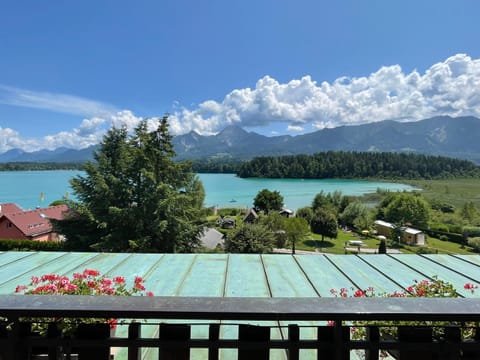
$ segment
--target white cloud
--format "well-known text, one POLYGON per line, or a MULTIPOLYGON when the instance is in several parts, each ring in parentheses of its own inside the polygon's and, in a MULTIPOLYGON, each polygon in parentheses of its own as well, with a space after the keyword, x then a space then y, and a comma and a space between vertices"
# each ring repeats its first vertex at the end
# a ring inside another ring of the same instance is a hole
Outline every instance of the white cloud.
POLYGON ((114 114, 119 111, 112 105, 76 96, 66 94, 34 91, 7 86, 0 84, 0 103, 10 105, 33 108, 43 109, 58 112, 78 115, 103 117, 114 114))
POLYGON ((247 127, 265 126, 275 122, 286 122, 290 124, 289 129, 295 132, 301 126, 309 124, 315 129, 372 122, 391 119, 415 121, 437 115, 461 116, 466 115, 480 116, 480 60, 471 58, 464 54, 457 54, 440 63, 434 64, 421 75, 417 70, 406 74, 399 65, 385 66, 366 77, 341 77, 331 83, 325 82, 318 84, 309 76, 282 84, 268 75, 260 79, 254 88, 237 89, 227 94, 221 102, 210 100, 204 102, 194 109, 185 108, 175 111, 171 118, 171 128, 174 133, 183 133, 194 130, 204 134, 213 134, 229 124, 236 124, 247 127))
POLYGON ((301 126, 291 125, 290 124, 287 128, 288 131, 297 132, 305 131, 303 130, 305 129, 301 126))
MULTIPOLYGON (((230 124, 236 124, 248 128, 257 128, 262 126, 287 124, 287 131, 298 132, 308 128, 319 129, 373 122, 390 119, 415 121, 437 115, 463 116, 468 115, 480 116, 480 61, 463 54, 457 54, 440 63, 434 64, 422 74, 416 70, 405 74, 400 65, 384 66, 368 76, 362 77, 341 77, 330 83, 326 82, 318 83, 309 76, 282 83, 269 76, 259 79, 254 88, 236 89, 227 94, 221 102, 209 100, 190 108, 182 107, 177 101, 173 105, 173 112, 169 117, 170 129, 174 135, 194 130, 202 134, 214 134, 230 124)), ((0 153, 16 147, 31 151, 43 148, 53 149, 62 146, 74 148, 82 148, 99 143, 107 128, 111 126, 126 126, 130 131, 143 119, 127 109, 120 111, 111 105, 71 95, 32 91, 0 85, 0 103, 81 115, 85 117, 78 127, 39 139, 24 139, 14 129, 0 128, 0 153)), ((150 127, 154 127, 154 121, 150 120, 150 127)))

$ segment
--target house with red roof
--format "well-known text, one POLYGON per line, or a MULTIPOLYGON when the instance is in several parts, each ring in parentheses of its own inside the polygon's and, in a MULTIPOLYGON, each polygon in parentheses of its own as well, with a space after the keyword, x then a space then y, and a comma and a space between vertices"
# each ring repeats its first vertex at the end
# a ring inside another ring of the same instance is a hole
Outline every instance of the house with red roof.
POLYGON ((15 204, 13 203, 3 203, 5 204, 0 204, 0 216, 4 214, 12 213, 17 212, 22 212, 23 210, 15 204))
POLYGON ((53 228, 49 219, 53 219, 62 220, 68 209, 67 205, 60 205, 24 211, 14 204, 0 204, 0 239, 13 239, 26 240, 49 241, 57 241, 61 239, 60 235, 53 232, 53 228))

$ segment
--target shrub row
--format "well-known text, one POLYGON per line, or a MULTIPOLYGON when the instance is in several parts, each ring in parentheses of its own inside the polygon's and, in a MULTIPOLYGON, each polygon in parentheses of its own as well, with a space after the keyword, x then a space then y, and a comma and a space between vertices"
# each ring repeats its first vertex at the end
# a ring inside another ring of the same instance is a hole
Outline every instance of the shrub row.
POLYGON ((41 241, 27 240, 5 239, 0 239, 0 251, 65 251, 65 243, 58 241, 41 241))

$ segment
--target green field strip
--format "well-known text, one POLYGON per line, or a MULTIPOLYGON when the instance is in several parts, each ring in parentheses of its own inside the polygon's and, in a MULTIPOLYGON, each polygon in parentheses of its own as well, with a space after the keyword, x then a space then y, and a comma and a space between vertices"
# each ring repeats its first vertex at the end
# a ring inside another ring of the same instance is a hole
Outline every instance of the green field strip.
MULTIPOLYGON (((452 271, 438 263, 429 260, 423 257, 416 255, 404 254, 402 255, 390 256, 399 262, 407 265, 414 269, 418 269, 423 274, 430 279, 436 276, 441 280, 446 281, 452 284, 460 295, 466 297, 479 297, 480 294, 473 294, 469 291, 465 290, 463 287, 465 283, 471 282, 469 279, 453 271, 452 271)), ((419 277, 419 281, 425 279, 419 277)))
MULTIPOLYGON (((337 266, 339 270, 349 278, 359 288, 365 290, 370 287, 373 287, 377 293, 400 291, 402 290, 400 286, 392 282, 383 274, 363 261, 357 255, 324 255, 337 266)), ((349 289, 348 288, 349 284, 345 284, 345 288, 349 290, 349 295, 352 296, 355 289, 349 289)), ((378 255, 369 255, 373 257, 378 255)))
MULTIPOLYGON (((366 262, 373 268, 389 277, 391 281, 396 283, 404 289, 406 290, 408 287, 414 284, 416 280, 423 279, 424 275, 417 271, 397 261, 393 258, 386 255, 376 254, 378 255, 359 255, 359 258, 366 262)), ((375 288, 377 295, 379 292, 375 288)))
POLYGON ((322 297, 332 297, 331 289, 337 290, 343 287, 349 288, 353 286, 349 279, 344 275, 323 255, 296 255, 295 259, 317 291, 322 297))
POLYGON ((271 292, 273 297, 318 297, 317 293, 305 275, 291 255, 262 255, 262 259, 264 263, 266 273, 271 292))

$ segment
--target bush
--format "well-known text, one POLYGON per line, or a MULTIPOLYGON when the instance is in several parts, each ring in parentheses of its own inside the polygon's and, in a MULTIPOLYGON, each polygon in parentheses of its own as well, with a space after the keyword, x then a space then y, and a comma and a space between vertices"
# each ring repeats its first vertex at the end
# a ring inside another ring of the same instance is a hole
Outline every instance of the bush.
POLYGON ((0 251, 65 251, 65 243, 61 241, 42 241, 26 240, 6 239, 2 239, 0 242, 0 251))
POLYGON ((448 232, 453 233, 461 234, 463 231, 463 227, 461 225, 455 224, 449 224, 448 227, 448 232))
POLYGON ((440 235, 439 238, 439 240, 444 241, 448 241, 449 239, 447 235, 440 235))
POLYGON ((223 209, 218 209, 218 212, 217 212, 219 216, 236 216, 240 214, 242 210, 239 208, 221 208, 223 209))
POLYGON ((480 237, 480 227, 469 226, 465 226, 463 229, 464 234, 465 234, 470 237, 480 237))
POLYGON ((473 237, 475 238, 470 238, 468 241, 468 246, 472 247, 476 252, 480 251, 480 237, 473 237))

